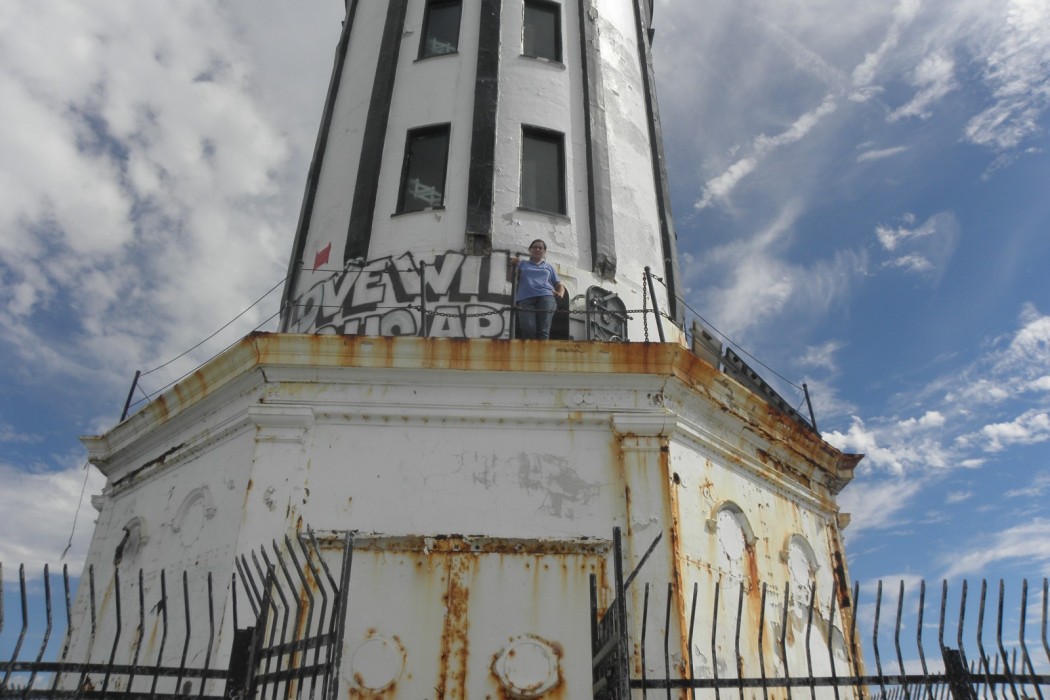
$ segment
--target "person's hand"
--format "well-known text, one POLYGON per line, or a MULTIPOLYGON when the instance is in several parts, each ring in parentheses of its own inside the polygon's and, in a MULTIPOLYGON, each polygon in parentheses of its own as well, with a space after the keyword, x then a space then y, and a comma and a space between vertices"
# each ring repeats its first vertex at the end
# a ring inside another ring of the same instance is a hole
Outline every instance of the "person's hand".
POLYGON ((555 294, 559 297, 565 297, 567 291, 564 285, 560 281, 555 289, 555 294))
POLYGON ((510 259, 510 263, 515 266, 517 266, 520 262, 520 257, 516 254, 514 257, 510 259))

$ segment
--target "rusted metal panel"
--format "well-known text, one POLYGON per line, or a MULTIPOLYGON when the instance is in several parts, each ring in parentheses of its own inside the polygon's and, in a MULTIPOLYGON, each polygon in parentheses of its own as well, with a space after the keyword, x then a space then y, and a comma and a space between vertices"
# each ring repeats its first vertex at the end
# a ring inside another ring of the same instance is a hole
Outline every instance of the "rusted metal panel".
POLYGON ((585 697, 590 687, 588 600, 590 575, 595 575, 603 588, 607 587, 605 570, 609 541, 466 537, 455 535, 436 537, 363 536, 357 540, 342 675, 346 698, 404 697, 467 698, 585 697))

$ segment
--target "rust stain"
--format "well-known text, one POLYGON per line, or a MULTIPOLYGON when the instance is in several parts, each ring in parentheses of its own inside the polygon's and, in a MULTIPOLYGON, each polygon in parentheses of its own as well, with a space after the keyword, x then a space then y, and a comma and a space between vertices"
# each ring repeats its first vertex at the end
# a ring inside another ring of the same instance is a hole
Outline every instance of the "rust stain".
POLYGON ((680 497, 679 490, 681 479, 677 472, 671 472, 669 453, 665 450, 660 451, 660 460, 663 474, 670 474, 670 478, 666 480, 670 511, 672 517, 669 525, 671 545, 671 566, 674 586, 676 591, 678 628, 677 633, 681 656, 677 664, 679 673, 684 672, 690 650, 688 645, 689 613, 690 604, 686 600, 683 572, 685 568, 685 560, 682 543, 680 497))
POLYGON ((155 399, 149 407, 158 422, 166 422, 169 416, 170 411, 166 394, 155 399))
POLYGON ((467 664, 469 653, 468 621, 469 585, 465 580, 470 568, 473 564, 472 557, 462 556, 446 557, 449 572, 446 592, 443 597, 446 613, 440 643, 438 687, 434 690, 437 699, 466 699, 466 682, 467 664))

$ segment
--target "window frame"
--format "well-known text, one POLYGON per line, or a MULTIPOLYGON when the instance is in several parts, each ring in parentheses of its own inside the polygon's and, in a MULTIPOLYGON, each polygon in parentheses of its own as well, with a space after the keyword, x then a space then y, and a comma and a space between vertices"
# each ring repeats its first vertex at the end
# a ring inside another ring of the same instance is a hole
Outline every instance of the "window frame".
POLYGON ((435 210, 444 208, 448 178, 448 165, 451 137, 451 123, 440 123, 408 129, 406 135, 402 168, 399 184, 398 196, 395 215, 423 211, 435 210), (421 207, 406 208, 408 189, 408 184, 412 170, 415 152, 413 145, 416 140, 443 134, 445 141, 440 188, 441 199, 439 203, 421 207))
POLYGON ((524 0, 523 5, 521 47, 521 55, 525 57, 557 64, 563 64, 563 37, 562 4, 551 0, 524 0), (535 10, 550 11, 554 20, 554 56, 540 55, 526 52, 526 33, 528 25, 527 18, 530 7, 535 10))
POLYGON ((459 41, 461 33, 463 4, 462 0, 428 0, 424 11, 424 15, 421 27, 421 37, 416 61, 443 56, 459 54, 459 41), (456 27, 455 49, 444 53, 428 53, 427 51, 432 9, 436 6, 456 6, 459 10, 456 27))
POLYGON ((551 215, 568 217, 568 202, 566 181, 567 169, 566 156, 565 133, 547 128, 523 124, 521 130, 521 138, 519 180, 519 209, 551 215), (530 139, 543 142, 554 143, 557 147, 558 157, 556 178, 558 189, 558 210, 543 209, 538 206, 530 206, 525 202, 526 188, 526 144, 530 139))

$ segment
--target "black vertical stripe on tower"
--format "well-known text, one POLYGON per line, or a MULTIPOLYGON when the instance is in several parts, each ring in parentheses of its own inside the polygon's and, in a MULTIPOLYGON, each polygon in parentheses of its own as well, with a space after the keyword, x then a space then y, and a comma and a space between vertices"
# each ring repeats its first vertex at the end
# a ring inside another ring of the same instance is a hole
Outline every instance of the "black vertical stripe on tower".
POLYGON ((498 95, 501 9, 502 0, 482 0, 473 112, 470 161, 467 190, 466 249, 467 254, 486 254, 491 253, 493 196, 498 95))
POLYGON ((389 0, 388 8, 364 132, 360 159, 353 196, 349 226, 343 261, 367 257, 372 229, 384 146, 395 81, 396 71, 408 0, 389 0))
POLYGON ((677 297, 678 291, 679 269, 677 250, 677 237, 674 230, 658 106, 656 100, 648 20, 652 15, 652 6, 648 0, 634 0, 634 6, 637 29, 637 38, 647 113, 653 172, 660 220, 665 282, 668 296, 667 314, 680 325, 684 322, 684 313, 677 297))
POLYGON ((592 257, 592 270, 602 278, 611 279, 615 277, 617 263, 616 254, 608 139, 598 31, 589 11, 590 0, 579 0, 579 19, 582 65, 582 79, 584 91, 584 117, 587 163, 588 203, 592 257))
POLYGON ((358 0, 349 0, 341 33, 336 49, 334 63, 314 151, 308 174, 305 192, 282 296, 280 329, 283 333, 288 331, 294 314, 291 309, 298 284, 312 215, 318 182, 326 149, 351 33, 356 15, 358 0))

